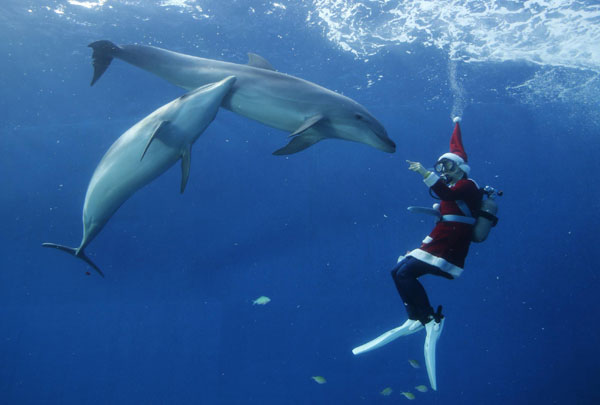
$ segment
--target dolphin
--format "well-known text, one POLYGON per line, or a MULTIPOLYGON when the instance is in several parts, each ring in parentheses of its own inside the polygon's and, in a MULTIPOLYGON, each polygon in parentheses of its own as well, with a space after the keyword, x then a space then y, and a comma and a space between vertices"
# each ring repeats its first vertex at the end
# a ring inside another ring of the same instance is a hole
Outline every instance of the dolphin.
POLYGON ((334 138, 363 143, 388 153, 395 153, 395 144, 388 136, 384 127, 363 106, 351 99, 313 83, 296 77, 278 72, 263 58, 255 54, 249 54, 249 64, 238 64, 192 56, 150 46, 136 45, 117 45, 105 39, 91 43, 94 72, 92 86, 106 70, 114 57, 150 72, 178 86, 189 90, 233 75, 237 78, 232 90, 223 100, 221 106, 243 116, 290 133, 291 140, 286 146, 275 151, 274 155, 284 155, 296 153, 324 139, 334 138))
POLYGON ((231 90, 236 80, 235 76, 228 76, 217 82, 204 85, 182 96, 159 108, 130 128, 117 139, 103 157, 94 172, 87 189, 83 210, 83 236, 79 247, 75 248, 45 242, 41 246, 59 249, 85 261, 103 277, 102 271, 84 254, 84 249, 97 235, 121 205, 138 190, 162 174, 181 158, 182 164, 182 177, 180 191, 183 193, 189 177, 191 158, 191 146, 213 120, 223 99, 231 90))

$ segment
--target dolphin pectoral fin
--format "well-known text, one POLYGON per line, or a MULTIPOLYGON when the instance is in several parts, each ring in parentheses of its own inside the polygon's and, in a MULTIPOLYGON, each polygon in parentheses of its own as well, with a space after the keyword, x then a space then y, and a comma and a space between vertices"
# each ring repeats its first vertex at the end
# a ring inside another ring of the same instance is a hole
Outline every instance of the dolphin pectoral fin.
POLYGON ((93 86, 96 82, 108 68, 115 54, 120 48, 112 42, 105 40, 101 40, 89 44, 88 47, 91 47, 93 50, 92 59, 93 57, 92 65, 93 63, 94 71, 93 78, 91 82, 90 86, 93 86))
POLYGON ((260 56, 256 54, 252 53, 248 53, 248 65, 254 67, 269 70, 275 71, 275 70, 272 66, 267 60, 260 56))
POLYGON ((104 277, 104 275, 100 268, 87 257, 82 249, 74 248, 62 245, 51 243, 43 243, 42 246, 47 247, 54 248, 65 252, 71 255, 84 261, 100 274, 100 276, 104 277))
POLYGON ((180 193, 184 192, 187 182, 189 178, 191 163, 191 145, 183 153, 181 158, 182 164, 182 175, 180 193))
POLYGON ((298 135, 310 128, 314 126, 324 119, 324 116, 321 114, 317 114, 309 118, 295 131, 290 134, 289 137, 297 136, 298 135))
POLYGON ((292 139, 286 146, 275 151, 272 155, 287 155, 296 153, 301 151, 324 139, 324 137, 312 131, 309 133, 305 133, 297 136, 292 139))
POLYGON ((140 161, 143 159, 150 145, 155 138, 155 137, 159 136, 161 132, 162 132, 169 127, 170 121, 161 121, 156 127, 155 129, 149 138, 149 139, 141 156, 140 161))

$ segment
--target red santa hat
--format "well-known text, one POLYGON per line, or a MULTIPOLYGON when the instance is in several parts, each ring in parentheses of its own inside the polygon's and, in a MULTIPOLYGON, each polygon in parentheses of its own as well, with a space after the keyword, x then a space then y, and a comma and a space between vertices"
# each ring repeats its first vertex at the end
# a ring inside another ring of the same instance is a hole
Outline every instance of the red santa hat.
POLYGON ((470 171, 470 167, 466 164, 467 162, 467 155, 463 147, 460 127, 459 125, 460 117, 456 117, 452 120, 456 123, 454 129, 450 142, 450 152, 444 154, 439 157, 438 161, 442 159, 447 159, 453 161, 458 165, 460 169, 468 175, 470 171))

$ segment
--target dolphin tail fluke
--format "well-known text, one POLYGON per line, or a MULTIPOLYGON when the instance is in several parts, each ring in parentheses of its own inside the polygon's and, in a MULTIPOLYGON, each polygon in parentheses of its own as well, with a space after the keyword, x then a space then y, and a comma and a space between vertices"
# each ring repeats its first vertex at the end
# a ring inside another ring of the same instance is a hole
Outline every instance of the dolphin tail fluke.
POLYGON ((57 249, 65 252, 84 261, 100 274, 100 276, 104 277, 103 273, 97 265, 90 259, 86 256, 83 250, 62 245, 51 243, 42 243, 42 247, 48 247, 57 249))
POLYGON ((92 55, 94 71, 93 78, 90 85, 93 86, 98 79, 99 79, 109 66, 112 60, 116 53, 120 48, 113 43, 107 40, 102 40, 91 43, 87 46, 93 48, 93 53, 92 55))

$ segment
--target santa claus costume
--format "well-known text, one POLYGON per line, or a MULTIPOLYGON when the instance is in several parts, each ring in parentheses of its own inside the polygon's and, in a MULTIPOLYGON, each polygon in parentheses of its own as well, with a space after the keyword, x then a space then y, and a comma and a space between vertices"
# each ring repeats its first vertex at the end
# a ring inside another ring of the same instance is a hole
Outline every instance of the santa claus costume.
POLYGON ((482 198, 482 193, 474 181, 468 178, 470 168, 467 164, 467 156, 463 148, 459 121, 457 117, 450 144, 450 152, 439 157, 436 169, 440 175, 427 171, 419 162, 410 162, 410 169, 423 175, 425 184, 441 199, 436 210, 419 207, 417 211, 435 215, 439 219, 431 233, 424 239, 420 247, 401 257, 392 271, 394 282, 403 301, 409 318, 405 323, 352 350, 353 354, 358 355, 381 347, 402 336, 410 335, 424 328, 426 332, 424 351, 426 367, 432 389, 437 390, 435 362, 436 343, 441 334, 444 323, 440 305, 435 313, 430 304, 426 293, 418 278, 427 274, 453 279, 461 275, 471 240, 476 219, 472 216, 479 208, 482 198))
POLYGON ((423 241, 420 247, 411 251, 392 270, 393 279, 406 307, 409 319, 418 320, 424 325, 435 317, 424 288, 416 278, 426 274, 431 274, 451 279, 458 277, 462 272, 471 241, 472 230, 476 220, 473 216, 481 203, 482 194, 476 183, 467 177, 471 169, 467 164, 467 156, 464 150, 459 122, 456 121, 450 144, 450 152, 441 155, 437 162, 450 161, 460 168, 465 175, 453 184, 447 185, 443 178, 431 172, 423 181, 440 198, 439 211, 439 220, 432 231, 423 241))

